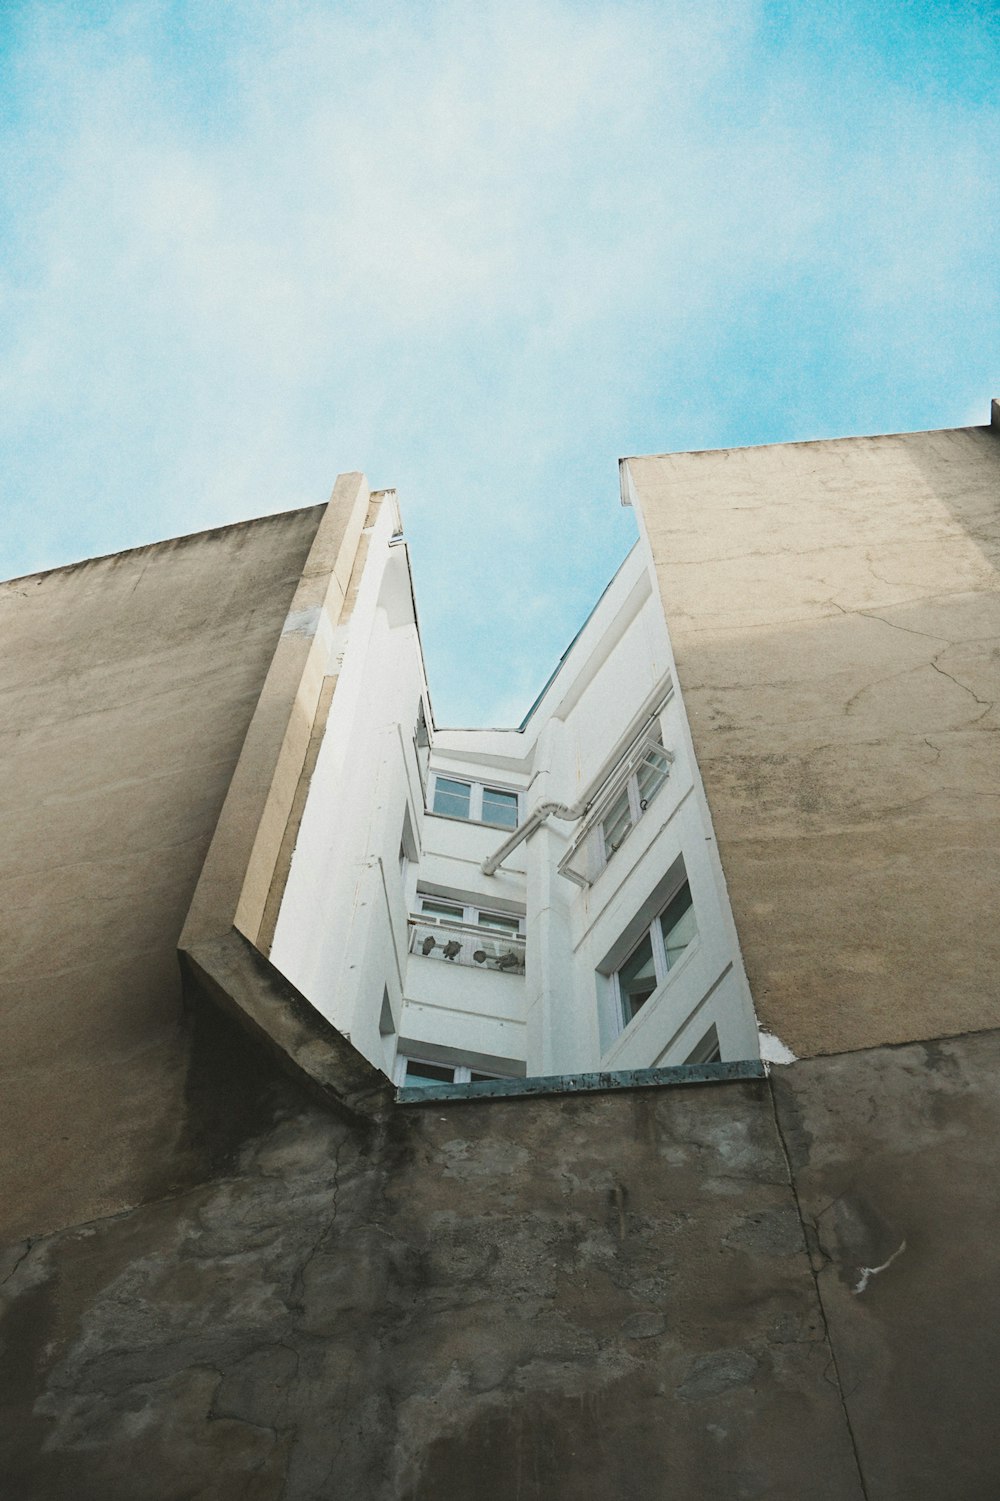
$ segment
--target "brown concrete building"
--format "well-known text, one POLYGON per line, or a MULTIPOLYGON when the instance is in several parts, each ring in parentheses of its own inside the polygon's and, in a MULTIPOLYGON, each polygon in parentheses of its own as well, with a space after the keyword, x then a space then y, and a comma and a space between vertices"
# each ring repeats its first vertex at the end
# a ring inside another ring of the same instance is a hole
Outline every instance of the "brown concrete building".
POLYGON ((0 1475, 11 1498, 302 1501, 698 1497, 921 1501, 995 1496, 1000 1199, 992 1167, 1000 1116, 996 906, 999 414, 992 427, 623 460, 623 486, 647 537, 749 980, 762 1023, 799 1059, 770 1073, 718 1064, 569 1083, 547 1092, 397 1104, 392 1087, 269 963, 269 935, 338 678, 329 649, 355 608, 381 494, 345 475, 327 505, 104 558, 2 586, 5 942, 2 1069, 0 1475))

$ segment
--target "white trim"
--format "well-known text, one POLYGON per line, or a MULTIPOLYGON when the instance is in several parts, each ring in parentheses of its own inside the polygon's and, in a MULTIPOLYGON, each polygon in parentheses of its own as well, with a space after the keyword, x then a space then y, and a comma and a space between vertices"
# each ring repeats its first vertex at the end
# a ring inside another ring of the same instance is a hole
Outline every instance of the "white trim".
POLYGON ((525 931, 525 916, 521 913, 506 911, 457 898, 442 896, 418 889, 415 896, 422 909, 410 915, 417 921, 439 922, 445 926, 450 923, 461 924, 483 931, 490 931, 489 923, 480 923, 480 916, 503 918, 504 925, 496 927, 491 931, 508 933, 512 936, 523 936, 525 931), (423 905, 426 901, 461 910, 461 915, 450 916, 423 911, 423 905), (514 931, 505 925, 512 921, 518 925, 514 931))

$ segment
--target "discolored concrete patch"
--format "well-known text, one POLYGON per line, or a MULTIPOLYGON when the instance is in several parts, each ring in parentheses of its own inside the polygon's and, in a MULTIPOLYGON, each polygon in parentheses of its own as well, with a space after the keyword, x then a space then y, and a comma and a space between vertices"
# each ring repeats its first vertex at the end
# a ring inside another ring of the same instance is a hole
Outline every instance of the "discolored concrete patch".
POLYGON ((37 1242, 15 1267, 6 1288, 17 1333, 3 1358, 12 1378, 1 1443, 9 1489, 25 1501, 126 1501, 141 1471, 151 1501, 186 1495, 312 1501, 339 1496, 445 1501, 477 1492, 499 1498, 695 1495, 788 1498, 812 1494, 853 1501, 860 1493, 838 1392, 824 1377, 830 1361, 804 1241, 791 1250, 787 1228, 794 1206, 766 1083, 569 1098, 410 1108, 372 1136, 303 1103, 287 1084, 270 1127, 247 1144, 232 1174, 168 1200, 37 1242))

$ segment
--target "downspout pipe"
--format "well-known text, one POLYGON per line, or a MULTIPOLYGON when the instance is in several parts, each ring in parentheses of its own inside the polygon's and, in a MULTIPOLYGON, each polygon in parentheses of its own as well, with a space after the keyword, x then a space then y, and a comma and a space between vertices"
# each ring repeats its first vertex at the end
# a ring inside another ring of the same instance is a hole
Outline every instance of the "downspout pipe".
MULTIPOLYGON (((527 818, 481 866, 483 873, 491 877, 514 850, 551 816, 564 821, 576 822, 590 810, 607 781, 627 759, 619 754, 616 759, 607 759, 580 799, 569 805, 553 801, 541 802, 527 818)), ((664 697, 661 687, 659 701, 654 697, 646 701, 655 703, 656 707, 650 711, 639 733, 631 742, 633 746, 651 730, 674 692, 671 684, 664 697)), ((664 748, 663 753, 671 764, 674 759, 673 753, 664 748)))
POLYGON ((492 877, 507 857, 545 821, 551 816, 567 821, 577 821, 587 812, 592 802, 592 798, 585 798, 572 805, 549 801, 539 804, 528 817, 488 859, 483 862, 481 868, 484 874, 492 877))

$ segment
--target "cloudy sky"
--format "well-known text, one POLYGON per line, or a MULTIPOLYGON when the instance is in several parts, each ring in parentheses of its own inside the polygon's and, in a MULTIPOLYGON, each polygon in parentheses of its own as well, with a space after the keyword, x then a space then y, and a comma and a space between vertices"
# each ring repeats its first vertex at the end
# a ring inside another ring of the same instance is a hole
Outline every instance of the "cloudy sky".
POLYGON ((994 0, 644 3, 540 0, 341 3, 306 0, 140 0, 136 4, 6 0, 0 7, 0 445, 4 453, 0 577, 326 499, 337 471, 361 467, 373 486, 400 489, 438 723, 516 723, 634 538, 634 520, 618 506, 616 461, 620 455, 985 422, 999 386, 1000 10, 994 0))

